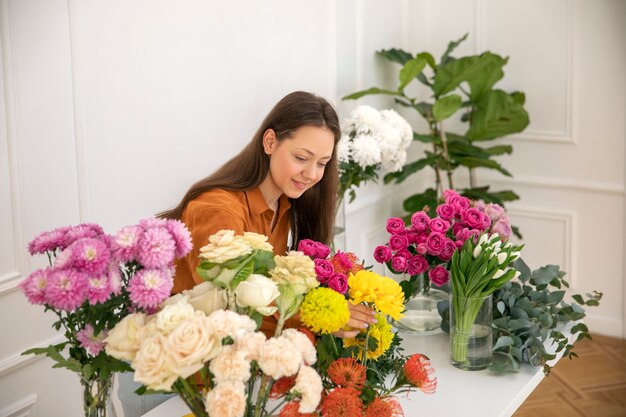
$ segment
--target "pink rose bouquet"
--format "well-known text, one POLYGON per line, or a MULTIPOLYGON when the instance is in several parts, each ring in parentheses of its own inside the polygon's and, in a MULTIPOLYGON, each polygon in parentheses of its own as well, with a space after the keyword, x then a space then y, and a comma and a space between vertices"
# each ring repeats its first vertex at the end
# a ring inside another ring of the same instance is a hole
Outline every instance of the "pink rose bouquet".
POLYGON ((386 244, 377 246, 373 254, 376 261, 385 265, 394 274, 409 274, 411 278, 401 283, 407 299, 417 291, 417 276, 429 277, 423 281, 427 284, 431 282, 437 286, 441 286, 449 282, 449 264, 454 253, 462 247, 466 240, 471 239, 475 242, 482 233, 498 233, 501 239, 505 241, 512 235, 510 223, 504 209, 496 204, 486 204, 481 201, 472 201, 450 189, 443 192, 443 202, 436 207, 435 214, 424 211, 415 212, 411 217, 411 224, 406 227, 402 218, 388 218, 386 228, 390 235, 386 244))
POLYGON ((50 266, 34 271, 19 285, 30 303, 44 306, 46 311, 52 311, 59 319, 52 325, 57 330, 62 329, 65 337, 63 342, 43 348, 30 349, 22 354, 45 354, 58 363, 54 367, 64 367, 78 373, 84 386, 84 405, 85 415, 98 415, 104 410, 106 397, 111 385, 112 372, 130 370, 127 364, 104 353, 108 332, 126 316, 132 312, 154 312, 169 295, 173 285, 174 260, 186 255, 192 248, 190 235, 184 224, 177 220, 144 219, 139 224, 124 227, 114 235, 107 235, 99 225, 89 224, 60 228, 39 234, 27 245, 30 255, 47 254, 50 266), (67 358, 62 354, 67 348, 69 353, 67 358))

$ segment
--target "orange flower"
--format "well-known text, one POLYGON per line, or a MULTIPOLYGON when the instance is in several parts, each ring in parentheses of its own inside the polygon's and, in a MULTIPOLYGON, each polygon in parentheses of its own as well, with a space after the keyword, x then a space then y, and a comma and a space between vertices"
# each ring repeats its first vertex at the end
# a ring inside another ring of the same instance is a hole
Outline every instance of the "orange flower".
POLYGON ((333 265, 335 272, 340 273, 347 275, 350 273, 356 274, 356 273, 364 268, 358 257, 354 253, 337 251, 337 253, 329 260, 333 265))
POLYGON ((284 406, 279 413, 279 417, 316 417, 319 415, 315 412, 311 413, 303 413, 305 414, 299 412, 299 402, 287 402, 284 406))
POLYGON ((346 388, 353 388, 359 391, 363 388, 366 378, 366 370, 364 366, 360 364, 353 358, 340 358, 331 363, 328 369, 328 374, 332 382, 336 385, 346 388))
POLYGON ((404 414, 402 408, 396 398, 390 397, 377 397, 370 403, 366 409, 365 413, 365 417, 404 417, 404 414))
POLYGON ((322 417, 362 417, 363 413, 363 404, 357 391, 352 388, 336 388, 331 392, 322 400, 321 409, 321 413, 322 417))
POLYGON ((295 383, 296 376, 283 377, 275 381, 271 389, 269 394, 270 398, 275 399, 279 398, 285 395, 290 389, 294 387, 295 383))
POLYGON ((407 380, 410 384, 418 388, 427 394, 433 394, 436 390, 437 380, 434 375, 434 371, 428 358, 421 354, 414 354, 404 363, 404 373, 407 380))

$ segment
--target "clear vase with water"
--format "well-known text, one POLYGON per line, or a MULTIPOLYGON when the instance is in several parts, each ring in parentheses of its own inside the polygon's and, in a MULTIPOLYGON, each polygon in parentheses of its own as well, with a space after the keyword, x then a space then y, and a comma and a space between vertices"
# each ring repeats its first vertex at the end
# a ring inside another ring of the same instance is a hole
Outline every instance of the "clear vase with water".
POLYGON ((437 306, 440 301, 447 300, 449 296, 446 292, 432 286, 429 278, 423 274, 420 274, 412 277, 404 276, 403 279, 414 279, 417 285, 415 290, 405 303, 405 310, 401 319, 393 322, 394 327, 403 332, 409 332, 413 334, 428 335, 442 333, 441 324, 442 319, 439 313, 437 306))
POLYGON ((450 360, 455 367, 465 370, 479 370, 488 368, 492 363, 493 359, 492 310, 492 296, 480 297, 463 297, 452 294, 450 304, 450 360))

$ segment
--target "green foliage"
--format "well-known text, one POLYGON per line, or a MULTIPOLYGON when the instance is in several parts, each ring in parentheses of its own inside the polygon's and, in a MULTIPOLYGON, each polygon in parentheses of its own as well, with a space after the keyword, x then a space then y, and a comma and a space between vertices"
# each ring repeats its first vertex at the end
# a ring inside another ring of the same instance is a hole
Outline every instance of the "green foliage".
POLYGON ((398 86, 396 90, 374 87, 348 95, 344 99, 351 100, 374 94, 393 95, 396 103, 418 112, 428 122, 429 132, 425 134, 414 134, 414 140, 432 145, 432 150, 425 152, 425 157, 405 165, 401 171, 384 176, 384 183, 400 183, 428 166, 435 171, 436 179, 435 187, 409 197, 404 204, 405 210, 412 212, 414 207, 434 207, 444 188, 444 181, 448 180, 445 188, 455 189, 468 198, 479 198, 488 203, 502 204, 519 198, 512 190, 491 191, 488 186, 478 186, 475 182, 474 170, 478 168, 494 170, 506 176, 512 176, 494 157, 512 152, 511 145, 479 146, 475 143, 489 141, 524 130, 530 121, 524 106, 525 98, 522 92, 507 92, 493 88, 504 76, 503 68, 509 59, 488 51, 481 54, 455 58, 451 54, 467 38, 467 34, 460 39, 451 42, 437 64, 431 54, 425 52, 414 54, 396 48, 378 51, 378 55, 393 63, 401 65, 398 77, 398 86), (433 102, 420 101, 415 97, 406 96, 404 89, 414 80, 420 81, 432 91, 433 102), (465 133, 446 132, 444 122, 457 114, 469 125, 465 133), (467 168, 470 172, 470 187, 466 189, 456 189, 452 176, 458 168, 467 168))
MULTIPOLYGON (((576 341, 586 338, 591 338, 587 326, 580 321, 586 316, 583 306, 598 306, 603 293, 595 291, 591 294, 582 295, 578 294, 572 296, 574 301, 570 303, 564 302, 565 291, 561 289, 569 286, 565 278, 565 272, 555 265, 548 265, 532 271, 521 258, 512 265, 521 273, 518 279, 509 281, 493 293, 494 317, 493 325, 494 345, 494 363, 490 369, 499 372, 519 370, 521 363, 529 363, 535 366, 542 366, 546 375, 550 372, 551 366, 547 363, 556 356, 546 351, 544 342, 551 340, 556 346, 556 352, 563 352, 564 357, 572 358, 577 356, 573 350, 575 345, 559 330, 570 324, 570 331, 576 341)), ((443 319, 442 330, 448 331, 449 304, 446 300, 437 306, 443 319)))

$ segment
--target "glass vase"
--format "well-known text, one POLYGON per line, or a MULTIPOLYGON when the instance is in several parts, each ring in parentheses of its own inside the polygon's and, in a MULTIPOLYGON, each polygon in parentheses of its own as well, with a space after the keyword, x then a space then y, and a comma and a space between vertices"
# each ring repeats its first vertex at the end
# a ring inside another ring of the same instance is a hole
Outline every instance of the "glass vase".
POLYGON ((416 279, 417 288, 409 299, 405 302, 405 311, 402 319, 394 321, 394 326, 400 331, 420 335, 434 335, 442 332, 441 325, 442 319, 438 311, 437 305, 440 301, 447 300, 449 296, 446 292, 431 286, 430 279, 423 274, 412 277, 406 277, 403 279, 416 279))
MULTIPOLYGON (((89 379, 81 378, 81 384, 83 391, 83 401, 84 417, 106 417, 108 402, 112 386, 113 375, 112 374, 106 378, 97 378, 89 379)), ((108 415, 110 417, 114 415, 111 411, 108 415)))
POLYGON ((463 297, 452 294, 450 305, 450 359, 453 366, 465 370, 479 370, 487 368, 492 364, 493 355, 492 348, 493 344, 492 327, 492 296, 480 297, 463 297))

